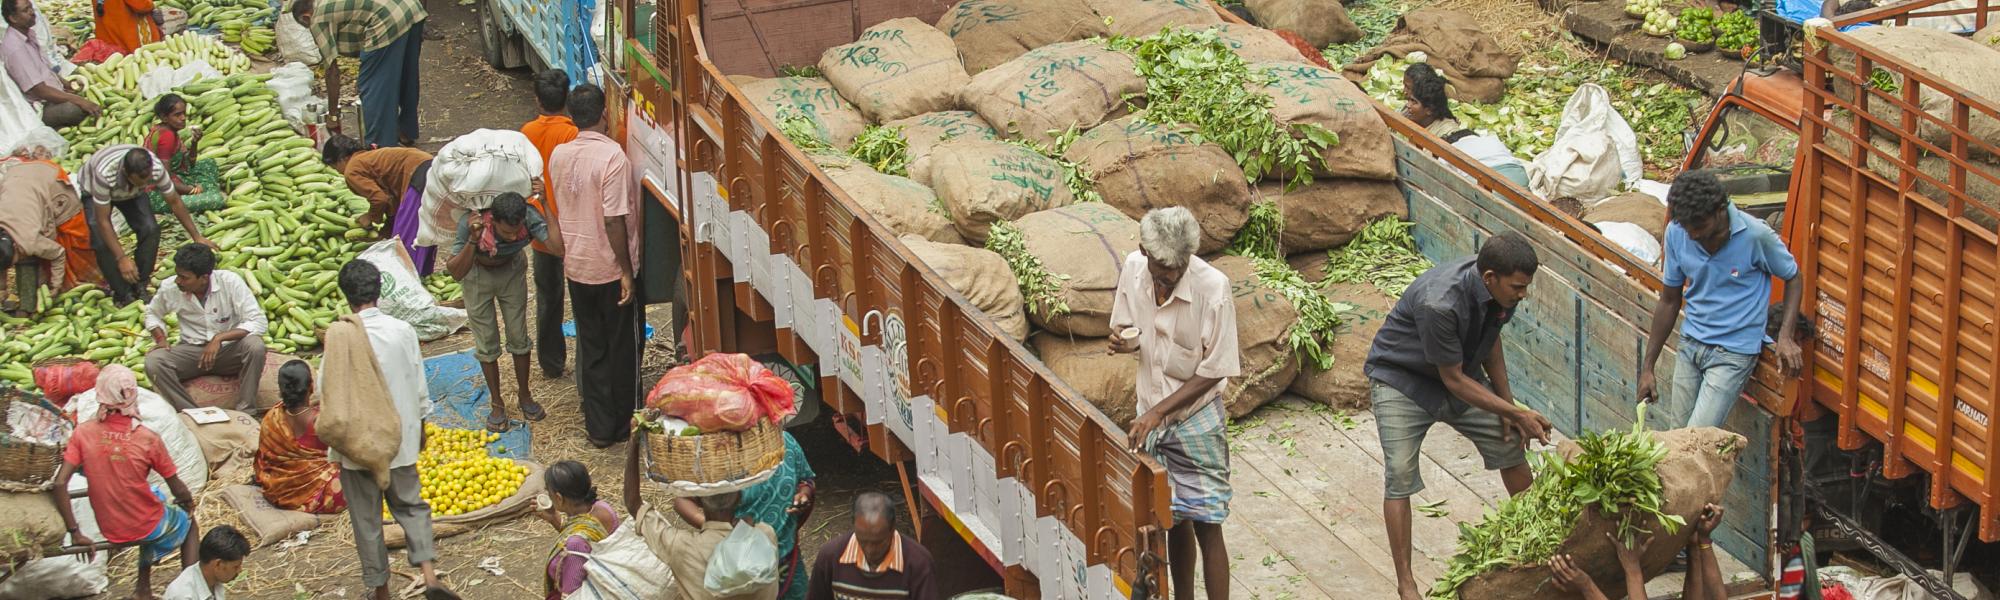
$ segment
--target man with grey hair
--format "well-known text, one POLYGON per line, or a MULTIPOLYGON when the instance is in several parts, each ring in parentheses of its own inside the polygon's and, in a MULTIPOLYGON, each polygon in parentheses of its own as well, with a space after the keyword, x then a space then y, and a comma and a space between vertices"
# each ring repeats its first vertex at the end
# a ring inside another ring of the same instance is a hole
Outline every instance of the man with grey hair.
POLYGON ((1222 396, 1229 378, 1241 374, 1234 302, 1228 277, 1195 254, 1201 229, 1191 212, 1181 206, 1152 210, 1141 221, 1140 251, 1128 255, 1122 268, 1112 309, 1110 353, 1138 353, 1137 416, 1128 428, 1128 443, 1154 457, 1166 468, 1173 493, 1172 508, 1176 523, 1170 532, 1169 564, 1176 600, 1192 600, 1195 557, 1198 545, 1209 600, 1229 598, 1229 568, 1222 527, 1232 495, 1222 396))
MULTIPOLYGON (((645 477, 640 471, 639 440, 629 441, 623 491, 624 501, 637 527, 636 531, 656 557, 668 566, 674 577, 678 593, 675 597, 688 600, 711 600, 719 598, 758 600, 774 600, 778 595, 777 556, 773 556, 773 576, 768 583, 757 584, 749 590, 727 590, 730 594, 721 594, 705 586, 708 565, 717 548, 733 531, 738 521, 737 510, 742 496, 741 492, 674 498, 672 509, 679 519, 672 519, 644 502, 640 493, 640 481, 645 477)), ((751 523, 756 531, 764 536, 776 548, 776 535, 770 524, 751 523)))

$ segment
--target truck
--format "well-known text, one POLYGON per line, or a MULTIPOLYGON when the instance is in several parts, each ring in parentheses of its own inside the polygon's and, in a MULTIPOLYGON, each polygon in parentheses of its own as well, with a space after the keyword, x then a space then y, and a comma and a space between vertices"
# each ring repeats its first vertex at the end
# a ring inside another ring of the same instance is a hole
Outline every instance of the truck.
MULTIPOLYGON (((1161 466, 1125 446, 1123 432, 933 273, 756 110, 720 65, 749 54, 783 28, 790 5, 741 11, 763 23, 750 36, 704 33, 726 20, 728 3, 670 0, 647 6, 629 0, 606 4, 606 39, 618 41, 601 70, 614 105, 613 136, 626 140, 647 197, 646 267, 640 286, 675 277, 685 284, 690 352, 774 352, 794 364, 815 366, 818 394, 835 421, 872 455, 897 466, 907 498, 937 514, 1018 597, 1129 597, 1136 586, 1162 593, 1170 492, 1161 466)), ((1546 262, 1505 339, 1518 398, 1547 415, 1566 434, 1630 425, 1646 328, 1661 285, 1659 271, 1380 104, 1376 106, 1396 137, 1397 169, 1420 251, 1435 261, 1470 254, 1484 238, 1510 231, 1529 237, 1546 262)), ((1810 311, 1821 326, 1810 378, 1783 378, 1767 356, 1726 427, 1749 438, 1724 501, 1731 509, 1716 542, 1726 553, 1767 578, 1774 574, 1798 522, 1797 431, 1804 406, 1817 406, 1855 428, 1840 439, 1847 446, 1939 419, 1913 417, 1920 405, 1891 399, 1864 404, 1838 384, 1869 370, 1835 348, 1858 348, 1863 327, 1849 327, 1842 347, 1827 346, 1836 291, 1832 272, 1802 278, 1810 311)), ((1832 235, 1805 214, 1839 213, 1826 191, 1854 189, 1848 179, 1825 178, 1837 161, 1822 148, 1802 146, 1793 177, 1732 178, 1731 188, 1761 214, 1782 213, 1785 235, 1809 270, 1854 265, 1830 253, 1857 235, 1819 249, 1811 235, 1832 235)), ((1983 427, 1961 426, 1938 437, 1907 436, 1894 449, 1901 472, 1946 473, 1946 491, 1972 489, 1952 506, 1992 503, 1985 453, 1962 452, 1942 465, 1914 439, 1988 442, 1983 427)), ((1830 106, 1833 98, 1775 93, 1746 82, 1742 95, 1726 97, 1710 117, 1686 166, 1704 167, 1705 147, 1745 110, 1759 116, 1809 114, 1808 97, 1830 106)), ((887 18, 909 16, 935 21, 945 3, 850 0, 810 5, 848 18, 854 32, 887 18)), ((1684 423, 1692 401, 1667 395, 1650 414, 1654 427, 1684 423)), ((851 37, 791 45, 787 50, 808 58, 851 37)), ((1915 254, 1882 250, 1868 257, 1899 262, 1906 278, 1915 254)), ((1866 339, 1882 352, 1901 348, 1898 367, 1909 368, 1907 326, 1899 347, 1866 339)), ((1925 257, 1922 266, 1967 264, 1959 258, 1925 257)), ((765 57, 762 69, 811 62, 765 57)), ((1910 319, 1890 304, 1851 303, 1910 319)), ((1955 243, 1994 238, 1952 229, 1955 243)), ((1967 406, 1991 412, 1991 397, 1967 399, 1967 406)), ((1957 349, 1993 348, 1989 324, 1983 340, 1957 349)), ((1957 295, 1984 293, 1949 278, 1957 295)), ((1661 361, 1659 377, 1672 377, 1670 355, 1661 361)), ((1968 99, 1979 110, 1992 111, 1987 100, 1968 99)), ((1938 374, 1927 381, 1962 383, 1938 374)))
POLYGON ((600 81, 594 69, 599 63, 606 34, 614 26, 603 21, 601 0, 480 0, 478 25, 483 59, 495 69, 528 68, 537 72, 552 68, 564 70, 573 82, 600 81))

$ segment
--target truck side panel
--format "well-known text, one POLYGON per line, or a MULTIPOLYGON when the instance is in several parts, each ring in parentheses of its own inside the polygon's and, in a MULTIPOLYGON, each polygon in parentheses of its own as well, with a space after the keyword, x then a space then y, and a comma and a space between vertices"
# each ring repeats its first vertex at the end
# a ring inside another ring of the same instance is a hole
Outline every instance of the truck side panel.
MULTIPOLYGON (((1419 249, 1434 262, 1470 255, 1490 236, 1511 231, 1526 236, 1537 249, 1542 265, 1529 294, 1503 334, 1510 380, 1517 399, 1549 417, 1567 436, 1611 428, 1629 428, 1636 416, 1636 380, 1656 293, 1609 264, 1579 250, 1578 243, 1524 211, 1518 201, 1505 197, 1519 191, 1483 189, 1445 168, 1456 161, 1461 169, 1479 168, 1447 146, 1436 145, 1431 138, 1408 135, 1419 128, 1395 116, 1391 125, 1405 135, 1397 140, 1398 174, 1409 202, 1419 249)), ((1737 460, 1735 478, 1722 501, 1731 508, 1715 538, 1723 549, 1745 565, 1768 565, 1772 499, 1770 414, 1745 401, 1732 412, 1725 428, 1745 436, 1750 442, 1737 460)), ((1673 343, 1656 370, 1662 398, 1648 413, 1651 428, 1673 428, 1685 423, 1693 401, 1672 396, 1673 343)))

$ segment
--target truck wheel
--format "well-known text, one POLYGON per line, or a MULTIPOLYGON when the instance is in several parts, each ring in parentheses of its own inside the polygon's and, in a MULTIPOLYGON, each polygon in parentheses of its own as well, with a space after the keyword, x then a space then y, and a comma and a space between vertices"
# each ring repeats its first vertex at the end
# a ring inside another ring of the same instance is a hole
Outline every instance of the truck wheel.
POLYGON ((794 400, 797 412, 791 421, 785 425, 787 429, 794 429, 817 419, 820 407, 820 395, 818 386, 816 365, 796 366, 775 353, 753 357, 774 373, 790 383, 794 392, 794 400))
POLYGON ((479 29, 484 60, 494 69, 503 69, 507 68, 504 52, 505 44, 509 41, 500 21, 503 17, 497 2, 489 0, 480 6, 479 29))

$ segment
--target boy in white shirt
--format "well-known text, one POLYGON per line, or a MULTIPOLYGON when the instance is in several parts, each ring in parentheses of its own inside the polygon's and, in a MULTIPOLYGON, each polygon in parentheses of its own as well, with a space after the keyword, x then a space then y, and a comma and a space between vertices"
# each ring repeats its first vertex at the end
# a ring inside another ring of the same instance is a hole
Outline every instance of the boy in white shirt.
POLYGON ((199 562, 184 569, 165 591, 163 600, 222 600, 226 597, 224 585, 233 580, 240 574, 244 560, 251 548, 243 535, 232 526, 223 525, 210 529, 202 538, 199 549, 199 562))

